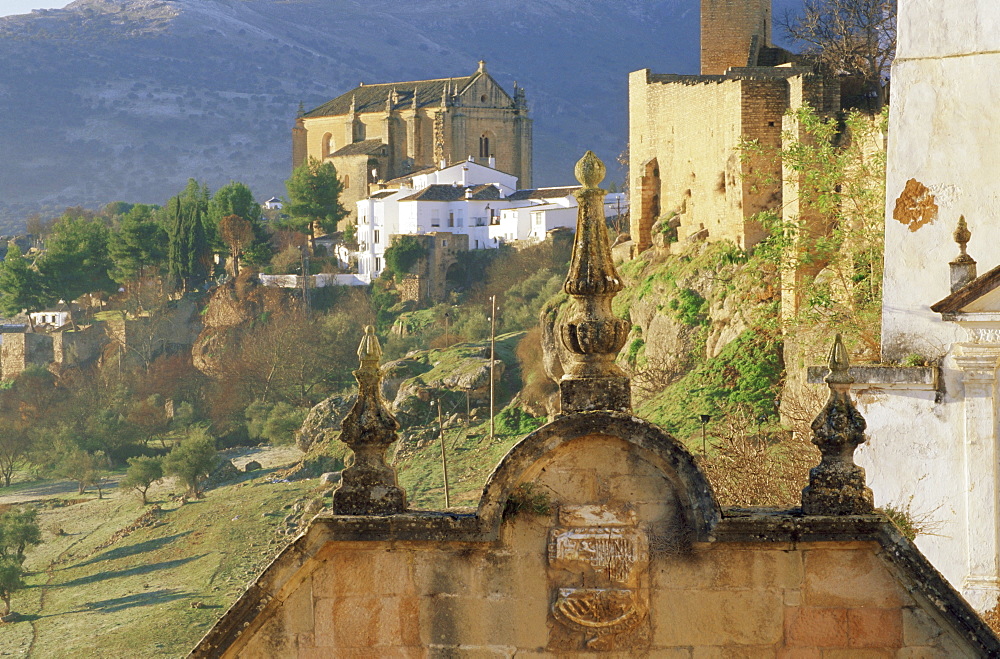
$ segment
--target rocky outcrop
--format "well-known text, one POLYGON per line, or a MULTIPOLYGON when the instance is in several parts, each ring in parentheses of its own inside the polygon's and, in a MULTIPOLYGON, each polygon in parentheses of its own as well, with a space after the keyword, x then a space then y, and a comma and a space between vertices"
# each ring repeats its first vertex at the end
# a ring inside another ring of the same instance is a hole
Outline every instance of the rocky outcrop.
POLYGON ((274 312, 282 310, 287 306, 289 297, 283 291, 259 285, 255 274, 246 269, 239 277, 217 287, 212 291, 202 316, 203 329, 192 347, 192 361, 195 368, 209 376, 218 375, 222 361, 227 358, 231 347, 239 345, 243 336, 252 329, 253 322, 266 312, 274 312))
POLYGON ((311 409, 299 430, 295 433, 295 444, 303 452, 309 452, 314 446, 335 439, 341 428, 342 420, 356 400, 356 395, 349 396, 332 396, 320 402, 311 409))

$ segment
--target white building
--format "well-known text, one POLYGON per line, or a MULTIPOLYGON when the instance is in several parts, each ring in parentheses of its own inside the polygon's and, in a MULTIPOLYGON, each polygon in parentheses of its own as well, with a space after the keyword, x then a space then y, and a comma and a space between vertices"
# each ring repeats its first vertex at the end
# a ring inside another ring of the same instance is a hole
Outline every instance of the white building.
MULTIPOLYGON (((449 166, 424 170, 386 183, 397 188, 382 190, 357 203, 359 250, 357 256, 359 276, 367 282, 377 278, 384 268, 384 254, 392 235, 403 234, 419 235, 435 232, 447 232, 469 236, 469 250, 498 248, 504 242, 544 240, 547 231, 559 227, 575 227, 577 202, 573 193, 579 186, 518 190, 516 177, 469 160, 449 166)), ((614 203, 605 206, 614 211, 614 203)))
POLYGON ((988 84, 1000 66, 1000 4, 993 2, 955 3, 931 0, 899 4, 897 54, 893 65, 887 171, 882 340, 882 359, 890 362, 928 360, 936 365, 924 368, 871 366, 854 369, 860 407, 868 422, 868 442, 858 450, 858 462, 865 468, 877 505, 909 509, 931 532, 916 537, 916 545, 980 612, 994 608, 1000 596, 1000 415, 1000 260, 1000 165, 994 139, 1000 132, 1000 84, 988 84), (969 282, 971 266, 960 254, 952 233, 963 214, 973 235, 967 247, 983 275, 969 282))

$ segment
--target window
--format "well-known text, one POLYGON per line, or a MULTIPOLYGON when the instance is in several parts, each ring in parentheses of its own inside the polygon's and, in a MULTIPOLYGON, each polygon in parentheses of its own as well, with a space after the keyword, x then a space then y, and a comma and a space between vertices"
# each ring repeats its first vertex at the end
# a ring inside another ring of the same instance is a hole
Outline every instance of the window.
POLYGON ((376 272, 381 271, 382 266, 381 265, 381 258, 379 257, 375 257, 374 260, 375 267, 374 269, 376 272))
POLYGON ((443 241, 442 239, 442 247, 446 247, 448 246, 448 242, 445 238, 443 241))
POLYGON ((457 219, 457 226, 461 228, 462 227, 464 226, 464 217, 460 213, 457 219))
POLYGON ((374 241, 376 244, 381 242, 380 239, 380 231, 376 229, 375 231, 374 229, 374 241))
POLYGON ((489 157, 490 153, 489 146, 489 139, 485 133, 480 137, 480 143, 479 156, 483 158, 489 157))
POLYGON ((439 210, 432 210, 431 221, 431 227, 440 227, 440 221, 439 210))
POLYGON ((531 216, 534 226, 541 226, 543 222, 543 217, 541 212, 531 212, 531 216))
POLYGON ((446 225, 450 228, 455 226, 455 217, 454 212, 449 212, 448 224, 446 225))
POLYGON ((343 189, 345 189, 345 190, 350 188, 350 176, 345 174, 342 181, 343 185, 343 189))
POLYGON ((475 249, 479 249, 479 241, 477 238, 475 241, 475 249))

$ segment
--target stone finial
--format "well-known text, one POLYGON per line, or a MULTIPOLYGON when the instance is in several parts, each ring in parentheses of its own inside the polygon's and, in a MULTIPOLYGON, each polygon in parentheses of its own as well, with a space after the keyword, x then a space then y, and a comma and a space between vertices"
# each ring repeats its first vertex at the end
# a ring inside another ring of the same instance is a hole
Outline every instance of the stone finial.
POLYGON ((349 114, 353 116, 357 114, 356 95, 352 95, 351 102, 349 109, 349 114))
POLYGON ((977 278, 977 271, 976 262, 967 252, 967 245, 971 238, 971 232, 968 228, 964 215, 959 218, 957 226, 953 235, 955 242, 960 246, 960 254, 950 263, 951 291, 955 292, 977 278))
POLYGON ((850 395, 850 385, 854 382, 849 373, 849 359, 840 335, 837 334, 830 355, 830 372, 826 379, 831 392, 827 403, 811 425, 813 433, 812 441, 820 450, 822 455, 820 464, 810 470, 809 483, 802 493, 802 509, 806 515, 853 515, 870 514, 874 511, 872 491, 866 486, 864 470, 854 463, 854 451, 865 439, 866 422, 855 406, 850 395))
POLYGON ((412 109, 415 111, 418 107, 418 91, 416 86, 413 91, 412 100, 412 109))
POLYGON ((487 73, 486 64, 485 60, 479 60, 478 62, 478 66, 477 73, 479 73, 483 74, 487 73))
POLYGON ((382 374, 380 363, 382 351, 373 327, 367 326, 358 350, 360 366, 354 373, 359 389, 357 400, 342 422, 341 440, 355 452, 354 464, 343 471, 341 483, 333 495, 332 509, 337 514, 362 515, 385 515, 403 512, 406 508, 405 491, 398 486, 395 470, 386 464, 385 455, 388 448, 397 438, 398 422, 389 411, 380 393, 382 374))
POLYGON ((304 106, 304 102, 300 100, 298 107, 297 114, 297 118, 299 118, 303 117, 305 113, 304 106))
POLYGON ((605 174, 605 165, 589 150, 576 165, 575 174, 583 188, 575 193, 578 200, 578 216, 571 263, 563 289, 572 299, 573 309, 559 328, 562 341, 573 357, 560 383, 562 413, 596 410, 630 411, 631 407, 630 382, 615 362, 616 355, 624 345, 631 327, 628 321, 615 317, 611 310, 612 299, 624 287, 613 263, 603 209, 604 190, 598 187, 605 174))

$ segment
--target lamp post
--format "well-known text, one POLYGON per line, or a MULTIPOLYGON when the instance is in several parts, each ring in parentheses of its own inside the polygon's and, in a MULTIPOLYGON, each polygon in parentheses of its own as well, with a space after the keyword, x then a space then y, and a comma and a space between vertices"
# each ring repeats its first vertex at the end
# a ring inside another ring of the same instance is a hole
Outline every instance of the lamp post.
POLYGON ((703 453, 703 457, 707 458, 707 449, 706 430, 707 424, 710 420, 711 416, 707 414, 700 414, 700 420, 702 424, 703 453))
POLYGON ((431 401, 431 406, 436 404, 438 411, 439 436, 441 451, 441 456, 443 475, 444 489, 445 507, 449 509, 450 505, 449 483, 447 465, 445 440, 443 430, 442 407, 439 399, 435 401, 431 401))

